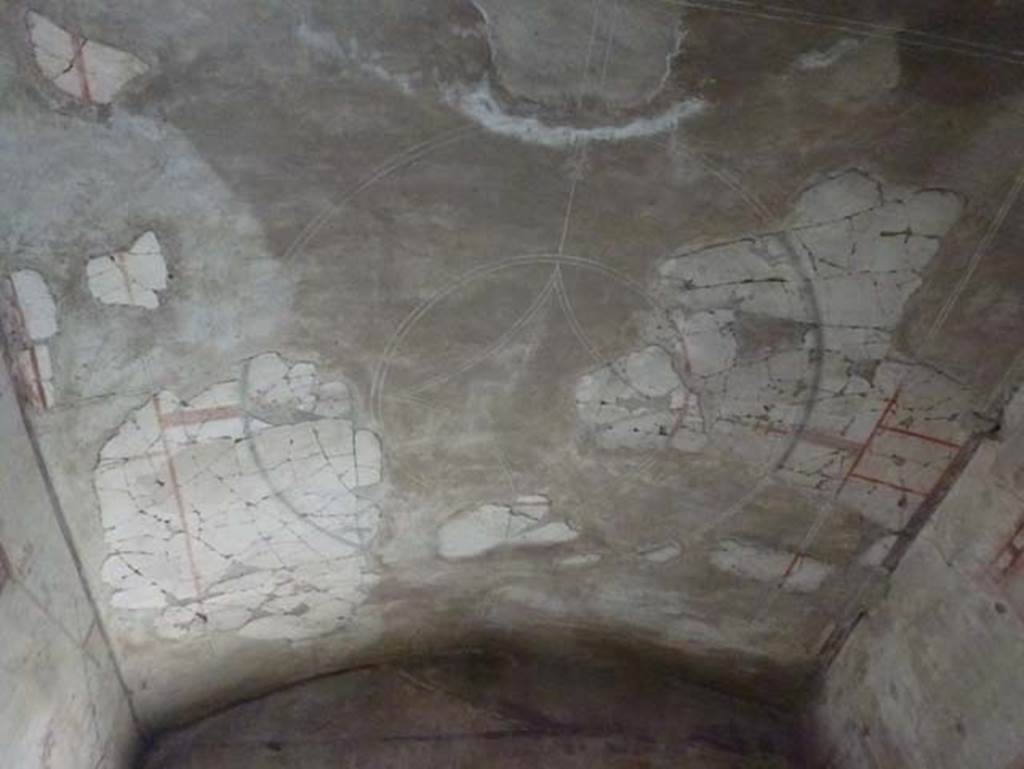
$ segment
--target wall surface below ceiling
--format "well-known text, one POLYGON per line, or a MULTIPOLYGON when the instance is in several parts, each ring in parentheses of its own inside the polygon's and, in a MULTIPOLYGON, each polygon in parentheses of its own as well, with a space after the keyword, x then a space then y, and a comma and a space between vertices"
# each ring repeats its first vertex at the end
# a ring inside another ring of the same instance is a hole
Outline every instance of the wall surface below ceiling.
POLYGON ((670 668, 621 656, 541 656, 505 649, 411 660, 319 678, 235 707, 161 738, 142 762, 143 769, 268 769, 285 766, 319 769, 382 767, 522 769, 541 766, 553 769, 626 769, 632 767, 706 769, 795 769, 796 737, 793 720, 753 704, 690 684, 670 668))
POLYGON ((11 380, 0 355, 0 627, 0 768, 8 769, 123 769, 132 758, 138 739, 124 689, 91 601, 84 591, 25 427, 11 380))
POLYGON ((819 740, 817 768, 890 769, 986 767, 1016 769, 1024 764, 1024 731, 1021 727, 1021 698, 1024 691, 1024 471, 1024 400, 1020 394, 1006 412, 999 439, 986 441, 897 568, 886 599, 864 616, 830 670, 812 721, 819 740))

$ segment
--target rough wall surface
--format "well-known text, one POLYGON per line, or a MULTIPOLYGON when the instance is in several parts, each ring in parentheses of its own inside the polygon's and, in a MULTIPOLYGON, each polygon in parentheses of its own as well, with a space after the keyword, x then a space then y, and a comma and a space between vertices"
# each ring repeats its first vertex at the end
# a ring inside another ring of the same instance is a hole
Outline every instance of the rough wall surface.
POLYGON ((761 708, 687 683, 668 669, 623 658, 547 657, 507 651, 454 655, 359 670, 318 679, 236 707, 161 738, 141 765, 145 769, 258 769, 291 766, 307 769, 353 769, 357 767, 386 767, 515 769, 541 766, 552 769, 625 769, 635 767, 662 769, 794 769, 791 721, 761 708))
POLYGON ((7 369, 0 358, 0 597, 0 766, 4 769, 119 769, 129 765, 138 741, 128 703, 108 647, 65 542, 27 434, 7 369))
POLYGON ((1024 399, 1018 396, 1018 404, 1007 410, 1000 441, 986 441, 895 572, 886 599, 864 617, 831 668, 815 711, 819 743, 816 769, 885 769, 991 767, 995 769, 1016 769, 1024 764, 1024 731, 1021 727, 1020 701, 1024 686, 1024 422, 1019 412, 1024 399))

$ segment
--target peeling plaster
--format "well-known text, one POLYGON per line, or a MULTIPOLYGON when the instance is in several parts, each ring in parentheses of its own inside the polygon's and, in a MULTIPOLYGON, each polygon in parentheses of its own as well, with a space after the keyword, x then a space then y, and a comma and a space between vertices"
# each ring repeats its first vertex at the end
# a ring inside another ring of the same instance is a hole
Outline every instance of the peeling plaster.
POLYGON ((94 477, 110 553, 101 574, 113 591, 111 602, 118 609, 155 611, 157 633, 173 639, 206 631, 235 631, 247 637, 296 639, 331 632, 349 619, 375 581, 369 552, 379 527, 380 511, 364 492, 382 477, 380 439, 340 415, 350 412, 350 397, 344 383, 322 383, 311 363, 290 364, 272 352, 249 361, 242 379, 215 385, 187 403, 165 391, 134 412, 102 449, 94 477))
POLYGON ((581 434, 603 449, 663 449, 721 452, 742 459, 760 472, 767 472, 800 432, 777 477, 813 492, 835 493, 890 530, 900 529, 912 509, 907 498, 925 496, 953 456, 963 435, 954 422, 966 396, 956 383, 927 368, 888 360, 892 334, 942 239, 959 217, 964 204, 959 195, 943 190, 908 190, 885 184, 860 170, 831 175, 805 189, 796 201, 785 231, 687 250, 660 264, 655 290, 676 330, 673 335, 653 316, 642 332, 649 345, 579 379, 575 393, 581 434), (803 424, 809 402, 813 404, 809 423, 803 424))
POLYGON ((167 287, 168 274, 161 246, 155 234, 150 231, 140 236, 127 251, 90 259, 87 265, 87 277, 89 289, 95 298, 105 304, 132 305, 154 310, 159 304, 158 292, 164 291, 167 287))
POLYGON ((473 558, 500 548, 537 547, 557 545, 578 539, 579 533, 565 522, 550 519, 550 502, 542 495, 519 496, 512 504, 485 504, 471 510, 460 513, 445 522, 438 531, 438 550, 442 557, 451 560, 473 558))
POLYGON ((743 578, 769 583, 777 583, 781 589, 791 592, 807 593, 816 591, 833 572, 834 567, 805 555, 733 540, 724 540, 716 545, 711 554, 711 562, 716 568, 743 578))
POLYGON ((88 104, 106 104, 112 101, 118 92, 131 80, 145 73, 148 68, 146 64, 131 54, 91 40, 87 40, 78 33, 66 31, 38 13, 30 12, 26 16, 26 24, 36 61, 43 75, 64 92, 88 104))

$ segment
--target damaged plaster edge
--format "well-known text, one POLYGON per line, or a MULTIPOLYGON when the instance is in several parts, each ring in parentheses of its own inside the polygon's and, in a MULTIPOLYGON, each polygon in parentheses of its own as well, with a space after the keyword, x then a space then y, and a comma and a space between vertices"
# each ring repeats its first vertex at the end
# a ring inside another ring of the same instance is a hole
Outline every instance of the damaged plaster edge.
MULTIPOLYGON (((468 86, 450 84, 441 88, 441 100, 463 116, 491 133, 550 148, 566 148, 587 141, 612 143, 652 137, 674 130, 686 119, 701 113, 707 105, 702 99, 694 97, 679 101, 652 115, 635 118, 625 123, 584 126, 546 123, 535 117, 510 113, 495 96, 490 79, 485 79, 468 86)), ((405 95, 414 95, 415 89, 410 77, 389 72, 372 57, 360 56, 354 45, 346 47, 332 32, 316 29, 304 20, 295 27, 295 36, 300 43, 311 50, 353 65, 365 74, 396 87, 405 95)), ((673 61, 680 51, 685 35, 680 23, 676 36, 676 44, 666 56, 666 69, 660 81, 644 102, 650 105, 663 90, 671 75, 673 61)), ((492 50, 491 28, 482 9, 473 3, 484 20, 487 37, 492 50)))
POLYGON ((636 118, 624 124, 581 127, 562 124, 547 124, 535 117, 519 116, 508 112, 495 97, 489 82, 485 80, 470 88, 448 88, 443 95, 445 102, 464 116, 490 132, 527 143, 553 148, 567 148, 583 142, 601 142, 612 143, 652 137, 675 130, 683 121, 702 112, 706 105, 702 99, 694 98, 683 100, 652 116, 636 118))
POLYGON ((408 97, 416 93, 411 77, 392 73, 378 63, 373 55, 369 57, 359 55, 358 48, 354 43, 348 47, 341 43, 333 32, 315 28, 303 18, 295 28, 295 36, 298 42, 310 50, 328 57, 336 59, 348 65, 353 65, 364 74, 395 87, 408 97))

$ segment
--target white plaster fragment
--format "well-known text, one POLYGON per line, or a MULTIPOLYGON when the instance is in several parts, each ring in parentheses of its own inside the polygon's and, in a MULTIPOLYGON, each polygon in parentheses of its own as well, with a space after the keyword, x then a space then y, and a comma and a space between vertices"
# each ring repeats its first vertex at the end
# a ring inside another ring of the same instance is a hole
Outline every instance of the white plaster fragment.
POLYGON ((939 375, 923 367, 895 367, 886 362, 894 331, 945 235, 963 212, 960 195, 944 190, 909 190, 887 185, 862 171, 834 173, 801 192, 783 233, 754 236, 682 251, 661 265, 655 290, 676 328, 675 342, 656 312, 641 327, 643 341, 671 351, 678 344, 685 378, 667 406, 637 390, 622 362, 580 378, 575 394, 582 433, 606 448, 672 448, 693 452, 711 451, 741 459, 758 472, 770 472, 788 446, 792 446, 776 477, 814 493, 835 493, 883 525, 898 529, 911 509, 899 487, 926 494, 945 458, 940 451, 920 456, 920 445, 940 446, 934 439, 955 444, 962 439, 954 417, 963 410, 962 397, 939 375), (901 383, 900 409, 887 419, 927 437, 896 441, 891 432, 863 457, 862 474, 882 480, 843 479, 901 383))
MULTIPOLYGON (((367 557, 379 524, 380 509, 357 493, 360 486, 380 482, 380 444, 373 432, 355 429, 347 418, 323 417, 272 425, 241 411, 242 382, 234 381, 217 384, 186 403, 165 391, 132 414, 104 447, 93 477, 110 552, 101 576, 112 589, 112 604, 120 609, 158 611, 155 624, 158 634, 174 639, 205 632, 237 632, 250 637, 296 639, 332 631, 348 619, 376 580, 367 557)), ((313 366, 264 357, 246 370, 259 373, 257 384, 271 384, 260 403, 248 403, 249 409, 273 411, 282 404, 309 403, 304 394, 319 388, 319 378, 313 366)))
POLYGON ((58 330, 56 305, 48 287, 40 274, 31 270, 21 270, 13 273, 0 283, 0 330, 7 338, 12 358, 12 374, 22 399, 38 411, 43 411, 53 406, 55 401, 54 370, 49 346, 44 342, 54 336, 58 330))
POLYGON ((503 547, 531 547, 555 545, 575 540, 579 536, 577 531, 563 521, 542 521, 550 512, 550 504, 546 497, 530 495, 525 497, 520 497, 512 504, 485 504, 452 517, 441 526, 438 532, 438 551, 443 558, 454 560, 476 557, 503 547))
POLYGON ((128 82, 147 71, 148 66, 134 55, 85 38, 78 34, 66 31, 42 15, 31 11, 25 16, 29 37, 37 63, 43 75, 63 91, 85 103, 96 104, 108 104, 128 82))
POLYGON ((737 345, 731 325, 735 319, 735 313, 728 310, 713 310, 696 313, 687 316, 681 311, 676 313, 673 319, 679 329, 685 346, 687 362, 691 373, 703 377, 719 373, 732 367, 736 361, 737 345))
POLYGON ((833 566, 804 555, 734 540, 724 540, 717 544, 710 555, 712 564, 722 570, 743 578, 762 582, 778 584, 783 590, 803 593, 812 592, 818 589, 834 570, 833 566))
POLYGON ((881 187, 876 180, 859 171, 847 171, 831 177, 807 189, 800 197, 795 207, 793 220, 798 224, 827 222, 851 216, 879 206, 883 203, 881 187))
POLYGON ((10 279, 24 334, 31 342, 42 342, 56 334, 58 329, 56 306, 52 295, 42 276, 33 270, 20 270, 11 274, 10 279))
POLYGON ((648 397, 658 397, 666 395, 678 387, 680 380, 672 365, 671 358, 661 347, 649 346, 640 351, 629 355, 625 361, 625 373, 633 387, 641 394, 648 397))
POLYGON ((675 368, 669 353, 659 346, 651 345, 584 376, 577 382, 576 397, 577 414, 586 434, 602 449, 637 449, 660 448, 672 445, 673 437, 681 431, 687 431, 692 436, 680 438, 680 446, 697 444, 703 434, 703 420, 699 405, 685 386, 675 368))
POLYGON ((155 309, 159 304, 158 292, 166 290, 168 275, 161 247, 154 233, 150 231, 139 237, 127 251, 90 259, 87 265, 87 278, 90 291, 98 300, 105 304, 140 306, 149 309, 155 309))

